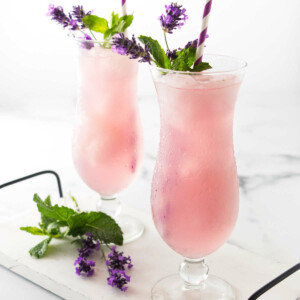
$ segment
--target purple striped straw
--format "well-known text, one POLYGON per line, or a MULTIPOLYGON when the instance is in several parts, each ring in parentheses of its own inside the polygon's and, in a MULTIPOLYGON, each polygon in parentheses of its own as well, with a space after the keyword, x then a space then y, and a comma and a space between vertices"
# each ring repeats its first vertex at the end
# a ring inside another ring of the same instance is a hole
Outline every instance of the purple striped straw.
POLYGON ((121 0, 122 8, 122 13, 123 15, 127 15, 126 2, 126 0, 121 0))
POLYGON ((213 0, 206 0, 206 3, 204 9, 202 20, 202 26, 200 35, 198 41, 195 59, 195 65, 197 65, 201 62, 202 62, 204 46, 206 37, 207 35, 207 30, 209 19, 211 9, 212 1, 213 0))

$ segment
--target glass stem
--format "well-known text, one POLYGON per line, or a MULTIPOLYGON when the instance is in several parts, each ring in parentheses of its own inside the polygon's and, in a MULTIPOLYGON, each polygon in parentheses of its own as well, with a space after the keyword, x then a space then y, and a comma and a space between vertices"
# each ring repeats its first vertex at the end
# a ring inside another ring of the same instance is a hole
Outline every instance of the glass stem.
POLYGON ((101 200, 97 203, 97 210, 105 213, 113 218, 115 218, 120 214, 121 210, 121 206, 120 202, 117 197, 118 196, 112 195, 114 196, 101 196, 101 200))
POLYGON ((185 258, 183 263, 181 264, 179 269, 180 277, 184 280, 186 289, 196 289, 201 287, 201 283, 207 279, 209 269, 207 265, 205 263, 204 259, 191 259, 185 258))

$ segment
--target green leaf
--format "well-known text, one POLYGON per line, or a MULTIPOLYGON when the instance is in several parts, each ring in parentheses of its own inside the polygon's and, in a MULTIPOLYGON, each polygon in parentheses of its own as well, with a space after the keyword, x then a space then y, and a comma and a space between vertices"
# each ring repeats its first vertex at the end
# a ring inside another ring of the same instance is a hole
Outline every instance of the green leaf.
POLYGON ((50 243, 52 238, 50 237, 49 237, 38 244, 34 247, 29 250, 30 255, 36 257, 36 258, 40 258, 44 255, 48 248, 49 243, 50 243))
POLYGON ((210 69, 212 68, 209 63, 205 62, 200 62, 198 65, 194 66, 193 71, 198 72, 204 71, 205 70, 210 69))
POLYGON ((60 221, 60 225, 62 226, 66 226, 67 224, 66 220, 67 221, 69 217, 75 214, 78 214, 72 209, 67 207, 61 206, 61 207, 57 205, 53 206, 49 205, 45 202, 41 200, 39 196, 35 194, 33 199, 37 204, 38 209, 42 216, 42 219, 46 217, 47 219, 48 217, 47 222, 50 221, 60 221))
POLYGON ((36 227, 32 227, 28 226, 29 227, 20 227, 20 231, 21 230, 25 231, 34 235, 47 235, 47 233, 46 233, 42 230, 41 229, 36 227))
POLYGON ((117 24, 119 19, 119 15, 114 13, 114 12, 113 10, 111 17, 111 27, 113 27, 117 24))
POLYGON ((158 67, 164 68, 167 69, 171 69, 171 65, 170 61, 162 47, 160 45, 158 41, 151 38, 152 37, 143 36, 143 35, 139 37, 139 39, 144 45, 148 44, 149 50, 158 67))
POLYGON ((50 223, 47 227, 47 232, 50 236, 55 237, 59 237, 61 236, 60 225, 58 222, 52 222, 54 223, 50 223))
POLYGON ((196 66, 193 67, 195 59, 196 52, 196 48, 188 47, 190 48, 185 48, 178 52, 177 53, 177 57, 172 64, 172 68, 173 70, 182 71, 187 71, 200 72, 211 68, 212 67, 208 64, 210 63, 202 62, 196 66))
POLYGON ((112 29, 108 29, 104 34, 104 39, 106 40, 110 40, 111 38, 116 32, 113 32, 115 31, 111 28, 112 29))
POLYGON ((93 15, 88 15, 82 19, 83 24, 89 29, 96 32, 105 33, 105 32, 108 28, 108 23, 106 19, 93 15))
POLYGON ((192 66, 194 62, 196 50, 197 49, 189 47, 191 48, 185 48, 178 52, 177 53, 178 56, 177 57, 174 61, 172 65, 172 69, 174 70, 181 71, 190 71, 192 66))
POLYGON ((106 40, 110 40, 111 38, 115 33, 124 32, 126 28, 128 28, 131 24, 133 20, 133 15, 127 15, 123 16, 120 18, 118 18, 118 15, 113 13, 111 23, 113 24, 111 28, 107 30, 104 34, 104 39, 106 40))
POLYGON ((112 243, 118 245, 123 245, 123 237, 122 232, 118 224, 109 216, 104 213, 100 212, 83 212, 76 215, 71 216, 68 221, 69 225, 69 230, 68 234, 74 237, 83 235, 88 232, 92 234, 96 237, 101 241, 107 244, 112 243))
POLYGON ((132 24, 134 16, 133 18, 133 15, 125 15, 123 16, 119 19, 119 23, 122 23, 123 24, 120 32, 124 32, 126 28, 127 28, 132 24))

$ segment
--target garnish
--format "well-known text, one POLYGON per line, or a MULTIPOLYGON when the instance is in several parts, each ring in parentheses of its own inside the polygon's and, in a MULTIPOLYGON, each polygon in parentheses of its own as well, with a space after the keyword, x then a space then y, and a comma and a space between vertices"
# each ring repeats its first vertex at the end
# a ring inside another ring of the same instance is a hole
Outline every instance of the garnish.
POLYGON ((186 14, 186 9, 176 3, 172 3, 169 5, 165 5, 166 13, 161 15, 159 18, 160 24, 163 32, 167 50, 165 51, 161 46, 158 41, 153 39, 150 37, 142 35, 137 38, 144 44, 144 48, 139 44, 136 41, 134 36, 130 39, 121 34, 115 34, 112 39, 112 51, 121 55, 127 55, 131 59, 139 59, 139 62, 148 62, 149 64, 154 63, 161 68, 179 71, 187 71, 200 72, 211 68, 208 62, 201 62, 197 65, 194 64, 198 39, 188 42, 183 49, 180 48, 172 50, 169 47, 167 40, 167 34, 172 34, 174 30, 179 29, 184 25, 188 18, 186 14))
MULTIPOLYGON (((61 6, 56 7, 52 4, 50 4, 48 10, 47 16, 51 17, 51 21, 52 20, 61 25, 65 28, 69 29, 72 35, 77 37, 86 41, 105 41, 105 47, 109 48, 110 46, 109 42, 114 34, 124 32, 131 24, 133 20, 133 15, 126 15, 119 17, 120 16, 113 11, 111 15, 111 19, 110 23, 104 18, 92 14, 92 10, 86 13, 82 6, 73 6, 73 10, 66 14, 61 6), (97 38, 98 33, 103 34, 97 38)), ((89 42, 81 42, 82 46, 87 49, 91 49, 94 45, 89 42)))
POLYGON ((130 257, 123 256, 123 252, 118 252, 115 246, 109 248, 108 244, 123 245, 123 234, 119 226, 114 219, 102 212, 80 212, 76 199, 72 196, 72 200, 76 207, 76 211, 69 207, 64 206, 52 205, 51 200, 49 195, 44 201, 35 193, 33 200, 36 204, 41 216, 41 221, 37 227, 28 226, 19 228, 34 235, 46 236, 47 238, 43 240, 38 244, 29 250, 30 255, 41 259, 45 254, 52 239, 55 238, 59 239, 66 238, 74 238, 72 242, 76 242, 80 244, 78 251, 78 257, 74 263, 76 267, 76 274, 89 277, 94 274, 95 261, 88 259, 95 251, 101 250, 102 254, 106 261, 106 265, 108 269, 109 277, 107 283, 112 286, 115 286, 123 291, 127 291, 125 285, 130 281, 130 277, 125 272, 125 264, 131 269, 132 266, 130 257), (113 251, 108 255, 108 259, 105 258, 104 245, 113 251))

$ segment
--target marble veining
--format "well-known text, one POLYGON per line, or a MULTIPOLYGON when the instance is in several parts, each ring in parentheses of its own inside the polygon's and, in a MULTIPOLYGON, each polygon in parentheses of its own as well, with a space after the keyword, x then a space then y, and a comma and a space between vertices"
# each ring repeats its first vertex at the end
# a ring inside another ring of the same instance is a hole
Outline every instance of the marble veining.
MULTIPOLYGON (((298 95, 251 94, 241 94, 237 105, 234 129, 234 137, 240 189, 240 211, 238 221, 229 242, 240 247, 283 263, 294 264, 300 260, 300 220, 299 216, 300 206, 299 196, 300 192, 300 141, 299 137, 300 119, 300 100, 298 95)), ((73 166, 71 155, 71 145, 72 127, 75 107, 73 98, 60 104, 57 100, 54 105, 34 102, 30 104, 16 106, 1 99, 0 105, 0 134, 1 138, 0 157, 0 183, 44 169, 54 169, 60 174, 65 192, 79 197, 83 194, 97 195, 86 187, 77 174, 73 166)), ((145 146, 145 159, 138 177, 129 188, 120 194, 120 198, 125 204, 150 213, 150 196, 151 182, 159 140, 159 113, 155 95, 141 98, 139 102, 143 123, 145 146)), ((56 193, 56 187, 53 179, 40 178, 27 183, 21 183, 17 189, 8 188, 1 191, 0 220, 4 220, 34 207, 31 198, 34 191, 43 194, 56 193)))

